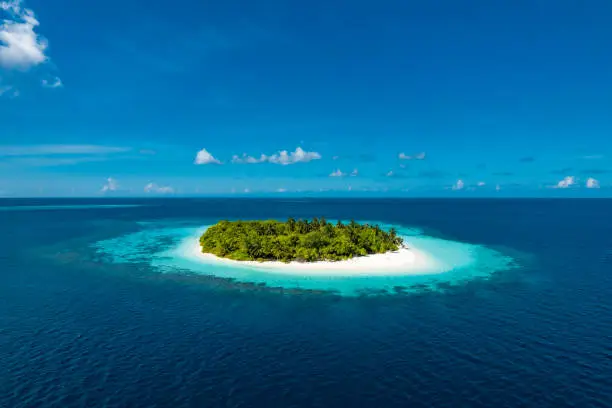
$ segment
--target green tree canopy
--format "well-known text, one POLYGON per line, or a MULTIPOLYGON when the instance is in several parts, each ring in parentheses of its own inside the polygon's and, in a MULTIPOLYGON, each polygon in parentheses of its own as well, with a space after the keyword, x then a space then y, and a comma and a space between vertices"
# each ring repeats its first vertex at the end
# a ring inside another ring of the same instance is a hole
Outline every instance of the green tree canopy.
POLYGON ((297 220, 291 218, 284 222, 273 220, 241 221, 222 221, 207 229, 200 239, 202 252, 234 260, 277 261, 289 262, 294 261, 310 262, 323 260, 334 261, 397 250, 403 242, 394 229, 386 232, 377 225, 363 225, 353 221, 346 225, 339 221, 334 225, 329 223, 323 218, 310 221, 301 219, 297 220))

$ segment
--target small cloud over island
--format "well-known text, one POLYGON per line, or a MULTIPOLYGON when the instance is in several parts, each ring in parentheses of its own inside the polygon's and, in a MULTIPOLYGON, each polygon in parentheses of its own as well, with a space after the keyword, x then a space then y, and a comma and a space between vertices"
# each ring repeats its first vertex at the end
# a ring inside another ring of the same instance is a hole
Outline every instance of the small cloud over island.
POLYGON ((198 165, 215 164, 221 164, 221 162, 217 159, 205 149, 203 147, 197 154, 195 159, 194 164, 198 165))
POLYGON ((233 155, 231 162, 235 164, 248 164, 269 163, 283 165, 287 165, 299 163, 304 163, 320 159, 322 156, 317 152, 311 152, 303 150, 301 147, 297 147, 293 152, 283 150, 271 155, 262 154, 258 157, 250 156, 245 153, 241 155, 233 155))

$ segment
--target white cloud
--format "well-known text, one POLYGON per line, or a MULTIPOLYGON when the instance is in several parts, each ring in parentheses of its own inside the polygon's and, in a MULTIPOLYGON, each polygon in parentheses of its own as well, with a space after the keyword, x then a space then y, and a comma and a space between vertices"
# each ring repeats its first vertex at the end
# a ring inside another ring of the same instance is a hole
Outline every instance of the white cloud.
POLYGON ((247 193, 247 194, 251 192, 252 191, 248 188, 246 188, 242 191, 245 193, 247 193))
POLYGON ((329 174, 330 177, 342 177, 346 176, 346 173, 344 173, 339 169, 336 170, 329 174))
POLYGON ((61 145, 10 145, 0 146, 0 156, 12 156, 63 155, 105 154, 120 153, 129 151, 132 149, 128 147, 122 147, 95 145, 61 145))
POLYGON ((582 159, 591 160, 596 160, 603 159, 604 157, 604 155, 600 154, 594 154, 592 155, 588 155, 582 156, 582 159))
POLYGON ((212 156, 206 149, 202 149, 197 153, 196 158, 194 162, 194 164, 198 165, 211 164, 221 164, 221 162, 212 156))
POLYGON ((174 189, 172 187, 168 186, 158 186, 157 184, 153 183, 149 183, 144 187, 144 191, 147 193, 168 194, 174 193, 174 189))
POLYGON ((482 187, 486 185, 486 183, 482 181, 478 182, 477 185, 478 187, 482 187))
POLYGON ((63 84, 60 78, 59 77, 55 77, 52 81, 44 79, 41 81, 43 87, 52 88, 56 88, 63 87, 63 84))
POLYGON ((412 156, 404 154, 403 152, 399 154, 398 157, 401 160, 424 160, 426 157, 426 153, 424 152, 418 153, 412 156))
POLYGON ((0 2, 0 8, 9 15, 10 19, 5 19, 0 27, 0 66, 10 69, 26 70, 32 67, 46 62, 48 58, 45 54, 48 45, 46 40, 34 31, 39 24, 32 9, 22 8, 22 0, 10 0, 0 2))
POLYGON ((304 151, 301 147, 297 147, 294 152, 289 152, 284 150, 270 156, 262 154, 257 158, 243 153, 242 156, 236 155, 232 156, 232 163, 243 164, 272 163, 275 164, 288 165, 303 162, 311 162, 309 161, 320 159, 321 155, 316 152, 310 152, 304 151))
POLYGON ((258 158, 254 158, 256 157, 248 156, 245 152, 242 156, 234 155, 233 156, 231 161, 232 163, 245 164, 251 164, 262 163, 266 162, 269 158, 265 155, 263 154, 258 158))
POLYGON ((394 173, 391 169, 390 171, 386 173, 386 177, 390 177, 394 176, 394 173))
POLYGON ((281 193, 287 192, 287 189, 283 188, 278 188, 276 191, 276 192, 281 193))
POLYGON ((460 179, 452 186, 452 190, 461 190, 463 189, 465 185, 463 181, 460 179))
POLYGON ((106 184, 101 188, 101 192, 103 193, 112 191, 116 191, 119 187, 118 182, 114 179, 109 177, 107 180, 106 184))
POLYGON ((304 151, 301 147, 297 147, 294 152, 288 152, 285 150, 281 151, 277 154, 268 157, 268 162, 276 164, 286 165, 293 164, 301 162, 309 162, 313 160, 321 159, 321 155, 316 152, 310 152, 304 151))
POLYGON ((600 188, 600 184, 599 181, 593 178, 588 178, 586 182, 586 186, 587 188, 596 189, 600 188))
POLYGON ((358 169, 354 169, 350 174, 350 176, 355 177, 353 176, 358 176, 359 172, 358 174, 358 169))
POLYGON ((563 179, 564 180, 559 181, 555 187, 556 188, 568 188, 571 186, 576 184, 576 180, 575 177, 571 176, 568 176, 563 179))
POLYGON ((500 185, 498 183, 495 188, 496 191, 500 191, 501 189, 500 185))

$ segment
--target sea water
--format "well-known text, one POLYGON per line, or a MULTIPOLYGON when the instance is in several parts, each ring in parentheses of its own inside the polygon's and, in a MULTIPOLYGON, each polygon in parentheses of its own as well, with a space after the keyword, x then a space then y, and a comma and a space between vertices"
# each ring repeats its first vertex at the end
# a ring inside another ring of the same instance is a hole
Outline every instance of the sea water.
POLYGON ((60 206, 64 208, 0 211, 0 407, 20 408, 39 407, 254 407, 482 407, 612 407, 612 217, 612 200, 548 200, 256 199, 0 200, 0 206, 60 206), (394 291, 397 281, 365 286, 386 289, 352 295, 358 288, 334 281, 322 287, 338 288, 339 294, 273 288, 270 276, 255 272, 264 284, 248 284, 207 274, 207 267, 180 256, 180 243, 196 235, 198 229, 222 219, 313 218, 377 221, 402 227, 403 236, 449 262, 453 269, 439 274, 417 277, 426 287, 394 291))

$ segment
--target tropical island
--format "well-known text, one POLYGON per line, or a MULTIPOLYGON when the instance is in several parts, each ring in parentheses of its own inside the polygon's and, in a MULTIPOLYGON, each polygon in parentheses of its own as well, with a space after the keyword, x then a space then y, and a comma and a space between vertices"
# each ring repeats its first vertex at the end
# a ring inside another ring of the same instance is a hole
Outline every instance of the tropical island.
POLYGON ((403 245, 402 239, 393 228, 386 232, 377 225, 360 224, 354 221, 345 224, 340 221, 333 223, 327 222, 324 218, 308 220, 290 218, 284 222, 273 220, 235 221, 221 221, 207 229, 201 236, 199 240, 202 253, 236 261, 249 261, 266 262, 279 261, 284 263, 299 262, 306 263, 322 261, 339 261, 376 254, 382 254, 399 250, 403 245))

